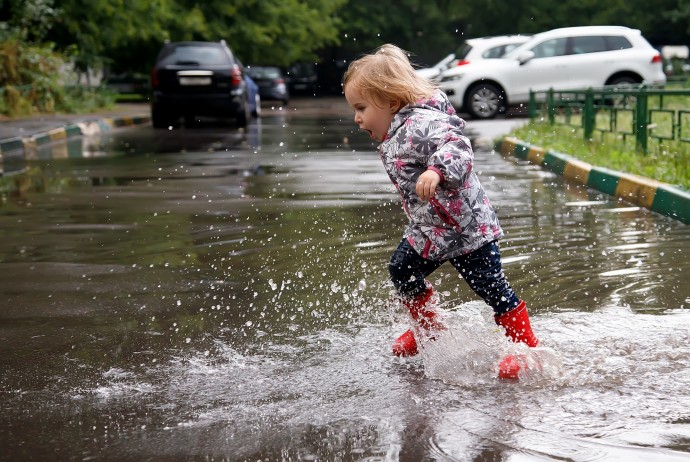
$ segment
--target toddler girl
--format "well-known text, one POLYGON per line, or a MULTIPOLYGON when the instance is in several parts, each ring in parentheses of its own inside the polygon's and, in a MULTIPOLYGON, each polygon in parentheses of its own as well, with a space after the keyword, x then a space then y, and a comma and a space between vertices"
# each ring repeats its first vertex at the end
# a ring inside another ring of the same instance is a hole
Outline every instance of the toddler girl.
MULTIPOLYGON (((343 88, 346 100, 354 111, 354 122, 373 139, 380 142, 379 153, 385 169, 400 195, 409 221, 402 238, 388 265, 392 282, 417 325, 400 336, 393 345, 393 354, 400 356, 417 355, 419 335, 431 336, 444 327, 437 313, 433 288, 426 278, 446 261, 450 262, 470 286, 494 311, 496 323, 503 327, 511 340, 534 347, 539 343, 532 331, 525 303, 517 297, 503 273, 498 241, 503 235, 498 219, 473 168, 473 152, 469 140, 463 134, 465 123, 456 113, 445 94, 427 80, 417 75, 404 51, 388 43, 350 64, 343 78, 343 88)), ((499 366, 499 378, 517 378, 520 367, 525 367, 524 357, 512 355, 504 359, 499 366)))

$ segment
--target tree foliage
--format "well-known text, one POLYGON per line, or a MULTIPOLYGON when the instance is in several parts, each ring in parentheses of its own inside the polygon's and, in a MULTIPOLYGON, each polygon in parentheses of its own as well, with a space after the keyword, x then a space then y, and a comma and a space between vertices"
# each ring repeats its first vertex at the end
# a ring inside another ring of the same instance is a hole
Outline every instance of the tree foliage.
POLYGON ((207 0, 203 2, 192 0, 91 0, 88 9, 81 0, 62 0, 60 20, 50 36, 61 44, 76 44, 81 62, 90 66, 106 65, 117 72, 147 71, 165 40, 175 41, 190 40, 216 41, 224 39, 243 61, 250 63, 274 64, 286 66, 297 60, 313 57, 316 50, 330 44, 337 43, 338 20, 333 14, 346 0, 207 0))
POLYGON ((298 61, 319 61, 341 64, 386 42, 393 42, 413 53, 414 60, 420 64, 432 64, 457 48, 465 38, 512 33, 534 33, 557 27, 596 24, 618 24, 638 28, 654 45, 687 44, 690 31, 690 4, 685 0, 626 0, 563 2, 548 0, 487 0, 480 2, 449 0, 398 0, 394 2, 378 2, 370 0, 191 0, 92 0, 86 3, 81 0, 0 0, 0 41, 10 33, 21 42, 53 42, 57 51, 76 51, 77 63, 83 67, 105 67, 115 72, 147 72, 164 41, 225 39, 245 64, 274 64, 286 66, 298 61))

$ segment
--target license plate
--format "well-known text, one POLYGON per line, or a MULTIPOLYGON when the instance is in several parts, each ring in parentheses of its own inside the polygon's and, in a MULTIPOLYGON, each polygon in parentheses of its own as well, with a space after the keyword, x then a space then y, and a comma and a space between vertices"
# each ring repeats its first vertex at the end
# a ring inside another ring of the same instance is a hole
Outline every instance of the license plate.
POLYGON ((179 77, 179 81, 180 85, 198 86, 201 85, 211 85, 211 77, 179 77))

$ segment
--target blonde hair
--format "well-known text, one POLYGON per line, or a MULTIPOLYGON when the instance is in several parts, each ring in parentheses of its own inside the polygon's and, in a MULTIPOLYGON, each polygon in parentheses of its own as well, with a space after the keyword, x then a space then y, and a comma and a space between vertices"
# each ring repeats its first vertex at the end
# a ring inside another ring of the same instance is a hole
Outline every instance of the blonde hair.
POLYGON ((431 97, 438 88, 426 79, 417 75, 405 51, 392 44, 384 44, 373 53, 364 56, 350 63, 343 77, 343 90, 350 88, 381 107, 387 107, 389 102, 396 102, 400 105, 395 110, 399 110, 402 106, 413 103, 423 98, 431 97))

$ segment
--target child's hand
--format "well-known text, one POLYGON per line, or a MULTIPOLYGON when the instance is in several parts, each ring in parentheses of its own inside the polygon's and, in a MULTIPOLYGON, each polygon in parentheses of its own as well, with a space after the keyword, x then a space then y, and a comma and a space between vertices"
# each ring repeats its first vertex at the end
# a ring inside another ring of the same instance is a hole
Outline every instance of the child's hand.
POLYGON ((418 179, 416 185, 416 192, 422 200, 426 201, 433 197, 435 193, 436 188, 439 184, 441 179, 438 173, 432 170, 428 170, 421 174, 418 179))

